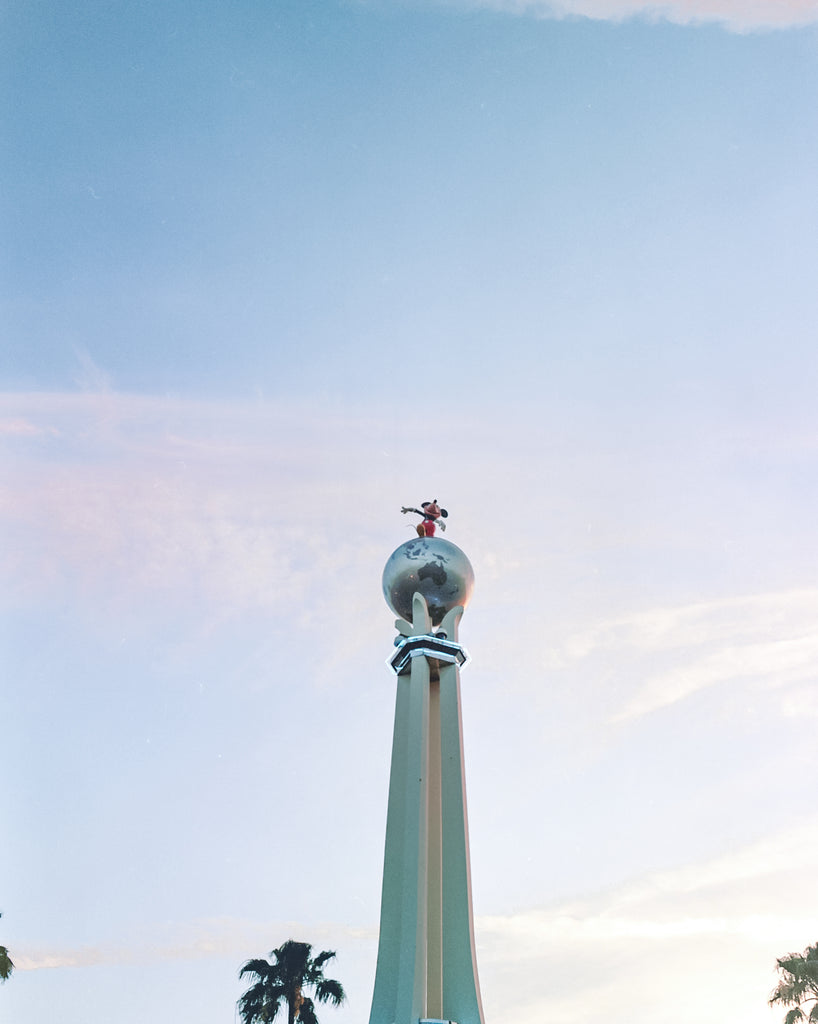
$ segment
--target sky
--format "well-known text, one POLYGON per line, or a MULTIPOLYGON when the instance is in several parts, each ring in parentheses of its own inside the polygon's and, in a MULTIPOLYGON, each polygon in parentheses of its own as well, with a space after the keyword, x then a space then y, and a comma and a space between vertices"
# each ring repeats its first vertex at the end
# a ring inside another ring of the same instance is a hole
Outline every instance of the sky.
POLYGON ((88 0, 74 4, 13 0, 3 5, 0 323, 1 738, 0 938, 17 965, 0 994, 3 1024, 101 1024, 235 1024, 239 966, 292 938, 338 952, 331 966, 349 998, 320 1019, 345 1024, 367 1021, 374 977, 395 681, 388 667, 395 619, 381 596, 382 565, 413 528, 399 508, 437 497, 449 511, 447 536, 470 556, 477 582, 460 634, 472 657, 461 678, 477 952, 487 1024, 771 1024, 775 958, 818 941, 818 802, 816 798, 818 406, 818 4, 813 0, 275 0, 88 0))

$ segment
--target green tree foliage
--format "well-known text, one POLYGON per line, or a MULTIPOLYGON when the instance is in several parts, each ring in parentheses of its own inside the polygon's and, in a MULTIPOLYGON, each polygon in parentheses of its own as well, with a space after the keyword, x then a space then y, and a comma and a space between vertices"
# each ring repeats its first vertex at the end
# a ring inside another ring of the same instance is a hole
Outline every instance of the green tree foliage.
POLYGON ((345 1000, 345 992, 340 982, 324 977, 323 969, 325 964, 336 956, 334 951, 323 951, 313 958, 311 944, 289 940, 270 953, 271 961, 260 959, 249 960, 242 966, 239 977, 247 975, 256 980, 238 1001, 238 1009, 244 1024, 270 1024, 276 1017, 283 1004, 287 1009, 287 1024, 318 1024, 314 1001, 339 1005, 345 1000))
POLYGON ((14 968, 14 965, 5 946, 0 946, 0 983, 5 982, 10 976, 14 968))
POLYGON ((818 1024, 818 944, 807 947, 802 954, 791 953, 777 959, 776 966, 781 977, 769 1000, 770 1006, 779 1005, 793 1008, 788 1011, 784 1019, 784 1024, 797 1024, 797 1022, 808 1022, 818 1024))

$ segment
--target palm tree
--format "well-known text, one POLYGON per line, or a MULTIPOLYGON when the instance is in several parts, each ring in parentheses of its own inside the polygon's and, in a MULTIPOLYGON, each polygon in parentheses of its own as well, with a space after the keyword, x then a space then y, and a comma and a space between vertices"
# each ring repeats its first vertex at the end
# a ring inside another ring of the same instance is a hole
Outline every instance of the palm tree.
POLYGON ((14 969, 14 965, 9 955, 6 947, 0 945, 0 983, 5 982, 9 977, 14 969))
POLYGON ((345 991, 339 982, 324 977, 323 966, 336 955, 334 951, 324 951, 311 959, 312 945, 290 939, 270 953, 273 963, 263 959, 248 960, 242 967, 239 976, 249 975, 257 980, 238 1000, 238 1009, 244 1024, 270 1024, 276 1017, 283 1002, 287 1007, 287 1024, 318 1024, 313 999, 303 993, 310 989, 316 1000, 322 1003, 329 1002, 338 1007, 345 999, 345 991))
POLYGON ((803 954, 790 953, 783 957, 777 959, 777 969, 781 976, 777 986, 768 1001, 771 1006, 777 1004, 793 1007, 784 1017, 784 1024, 796 1024, 801 1021, 818 1022, 818 943, 804 950, 803 954), (810 1002, 812 1004, 807 1013, 807 1006, 810 1002))
POLYGON ((0 946, 0 983, 5 982, 10 976, 14 967, 14 965, 5 946, 0 946))

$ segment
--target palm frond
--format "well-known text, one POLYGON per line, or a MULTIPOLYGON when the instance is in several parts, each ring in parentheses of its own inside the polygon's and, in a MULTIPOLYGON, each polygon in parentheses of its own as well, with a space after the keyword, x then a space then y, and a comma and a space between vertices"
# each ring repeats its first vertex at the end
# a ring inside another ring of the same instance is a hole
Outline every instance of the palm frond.
POLYGON ((238 1001, 239 1013, 245 1024, 266 1024, 273 1021, 286 997, 284 989, 280 986, 270 986, 263 981, 259 981, 248 989, 238 1001))
POLYGON ((336 951, 321 951, 312 961, 312 966, 318 969, 322 969, 324 964, 336 956, 336 951))
POLYGON ((772 994, 769 1000, 770 1005, 780 1004, 784 1006, 790 1006, 801 1002, 806 992, 806 985, 802 982, 795 980, 782 980, 772 994))
MULTIPOLYGON (((10 976, 14 968, 14 964, 9 955, 7 947, 0 946, 0 982, 5 982, 10 976)), ((0 917, 2 917, 1 912, 0 917)))
POLYGON ((247 974, 253 974, 260 978, 268 976, 271 966, 265 959, 253 959, 247 961, 240 970, 239 975, 240 978, 247 974))
POLYGON ((315 991, 317 1000, 323 1003, 330 1002, 334 1005, 338 1006, 342 1004, 346 997, 345 992, 340 982, 333 979, 324 979, 315 985, 315 991))
POLYGON ((787 1013, 784 1020, 784 1024, 796 1024, 804 1019, 804 1015, 800 1008, 794 1008, 787 1013))
POLYGON ((786 975, 796 978, 806 978, 814 981, 818 980, 818 958, 797 954, 790 954, 777 960, 777 969, 786 975))
POLYGON ((14 964, 9 955, 7 947, 0 946, 0 982, 5 982, 10 976, 14 968, 14 964))

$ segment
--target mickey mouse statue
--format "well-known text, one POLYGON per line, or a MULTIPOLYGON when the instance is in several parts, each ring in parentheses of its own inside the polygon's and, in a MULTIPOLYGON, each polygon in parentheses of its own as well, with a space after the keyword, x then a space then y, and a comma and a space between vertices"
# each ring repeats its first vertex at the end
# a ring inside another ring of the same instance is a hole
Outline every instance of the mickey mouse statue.
POLYGON ((448 518, 448 511, 440 507, 436 499, 430 502, 423 502, 420 509, 409 507, 402 507, 400 511, 404 514, 411 512, 421 515, 423 520, 416 526, 418 537, 434 537, 437 524, 443 532, 446 528, 445 523, 438 523, 439 518, 448 518))

